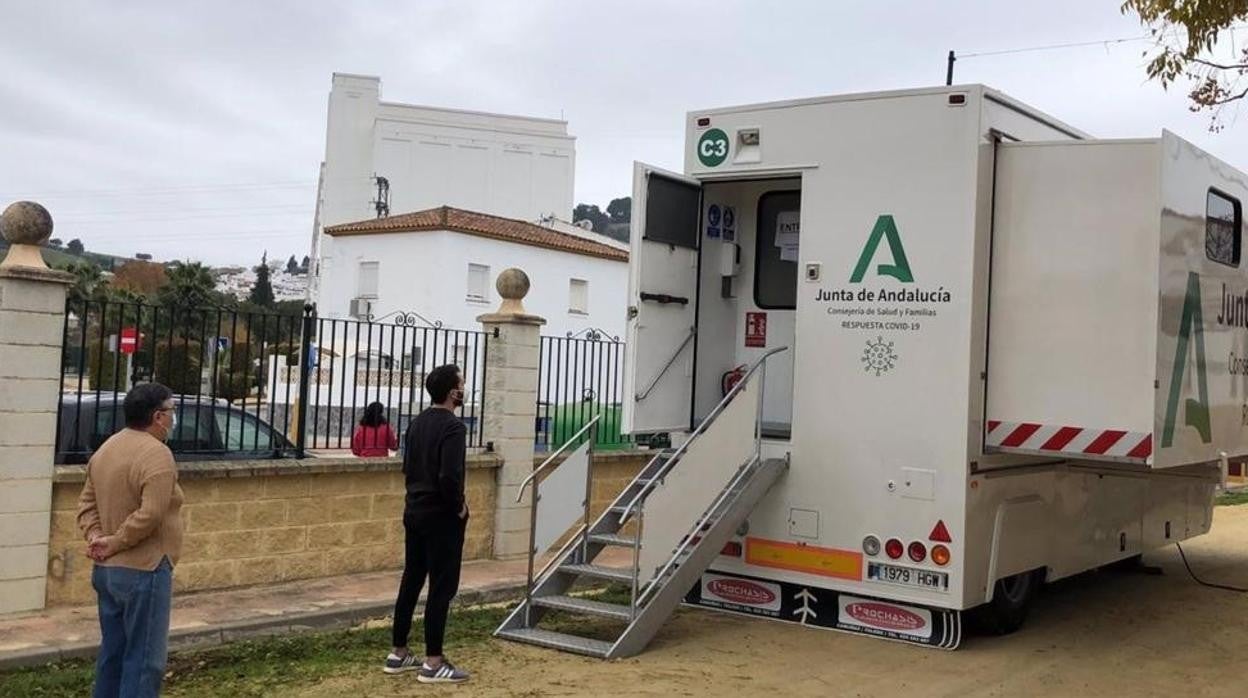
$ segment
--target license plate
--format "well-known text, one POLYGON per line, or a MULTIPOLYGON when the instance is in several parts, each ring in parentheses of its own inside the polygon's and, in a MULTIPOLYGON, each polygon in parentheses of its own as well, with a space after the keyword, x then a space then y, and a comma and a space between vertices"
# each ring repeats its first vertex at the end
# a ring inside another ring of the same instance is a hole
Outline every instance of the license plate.
POLYGON ((948 577, 946 573, 920 569, 903 567, 872 562, 868 566, 868 579, 872 581, 944 591, 948 590, 948 577))

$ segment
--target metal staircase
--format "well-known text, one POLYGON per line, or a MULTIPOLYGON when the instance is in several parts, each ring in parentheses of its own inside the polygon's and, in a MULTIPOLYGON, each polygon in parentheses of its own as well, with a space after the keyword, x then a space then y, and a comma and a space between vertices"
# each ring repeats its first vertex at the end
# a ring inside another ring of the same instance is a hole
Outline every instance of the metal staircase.
POLYGON ((759 358, 680 448, 660 451, 597 519, 590 523, 589 504, 593 473, 593 445, 598 419, 592 420, 540 466, 523 482, 518 500, 532 483, 529 570, 525 598, 496 631, 496 637, 602 658, 628 657, 641 652, 762 498, 788 467, 786 459, 763 459, 761 452, 761 411, 766 359, 786 349, 777 347, 759 358), (624 626, 611 641, 543 629, 541 621, 552 611, 613 620, 624 626), (629 586, 629 604, 610 603, 569 593, 585 581, 619 583, 629 586), (536 556, 565 536, 566 542, 535 575, 536 556), (630 551, 632 563, 622 567, 603 564, 612 549, 630 551), (561 460, 556 460, 578 442, 580 447, 561 460), (584 477, 584 500, 575 501, 584 477))

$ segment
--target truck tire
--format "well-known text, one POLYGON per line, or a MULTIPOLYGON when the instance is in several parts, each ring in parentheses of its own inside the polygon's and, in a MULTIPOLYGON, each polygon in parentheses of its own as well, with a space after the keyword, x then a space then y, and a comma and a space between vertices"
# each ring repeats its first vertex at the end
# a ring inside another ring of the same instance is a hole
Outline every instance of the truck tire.
POLYGON ((996 582, 992 601, 971 610, 971 620, 975 626, 987 633, 995 635, 1005 635, 1015 632, 1022 626, 1043 581, 1042 570, 1033 570, 1001 579, 996 582))

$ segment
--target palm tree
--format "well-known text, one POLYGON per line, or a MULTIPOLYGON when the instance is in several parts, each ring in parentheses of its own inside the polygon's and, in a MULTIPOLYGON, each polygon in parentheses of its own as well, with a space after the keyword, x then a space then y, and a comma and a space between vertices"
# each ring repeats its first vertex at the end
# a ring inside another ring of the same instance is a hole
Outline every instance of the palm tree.
POLYGON ((168 272, 168 283, 159 291, 159 297, 163 305, 188 309, 212 305, 214 301, 215 282, 210 271, 199 262, 176 262, 168 272))
POLYGON ((102 272, 98 266, 84 262, 72 262, 64 266, 63 270, 73 274, 75 278, 74 282, 70 288, 68 294, 69 299, 76 304, 80 304, 93 300, 100 300, 105 290, 102 280, 102 272))

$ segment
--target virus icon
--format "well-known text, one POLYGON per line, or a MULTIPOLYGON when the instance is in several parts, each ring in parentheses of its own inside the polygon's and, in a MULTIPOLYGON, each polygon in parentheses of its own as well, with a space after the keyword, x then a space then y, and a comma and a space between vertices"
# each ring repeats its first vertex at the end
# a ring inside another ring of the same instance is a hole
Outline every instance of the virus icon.
POLYGON ((893 350, 894 342, 884 342, 883 337, 877 337, 876 341, 868 340, 861 361, 863 362, 865 371, 874 371, 877 377, 891 370, 895 367, 898 356, 893 350))

